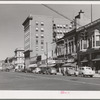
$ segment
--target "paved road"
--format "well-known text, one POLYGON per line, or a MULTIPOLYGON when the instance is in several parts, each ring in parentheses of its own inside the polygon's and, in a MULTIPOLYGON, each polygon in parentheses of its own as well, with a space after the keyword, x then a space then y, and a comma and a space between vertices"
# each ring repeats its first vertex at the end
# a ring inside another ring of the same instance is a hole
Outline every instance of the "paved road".
POLYGON ((26 73, 10 72, 0 72, 0 90, 68 90, 66 91, 71 90, 71 91, 73 90, 82 91, 80 90, 85 91, 83 90, 87 91, 88 90, 93 91, 95 90, 100 91, 100 78, 86 78, 80 77, 70 76, 54 75, 44 75, 38 74, 26 73))

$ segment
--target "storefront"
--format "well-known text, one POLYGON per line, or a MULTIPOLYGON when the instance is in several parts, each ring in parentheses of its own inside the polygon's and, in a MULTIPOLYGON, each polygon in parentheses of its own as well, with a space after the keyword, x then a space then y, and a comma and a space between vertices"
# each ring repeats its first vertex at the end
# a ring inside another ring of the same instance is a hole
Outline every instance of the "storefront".
POLYGON ((92 53, 92 57, 93 67, 96 71, 100 70, 100 52, 94 52, 96 53, 92 53))

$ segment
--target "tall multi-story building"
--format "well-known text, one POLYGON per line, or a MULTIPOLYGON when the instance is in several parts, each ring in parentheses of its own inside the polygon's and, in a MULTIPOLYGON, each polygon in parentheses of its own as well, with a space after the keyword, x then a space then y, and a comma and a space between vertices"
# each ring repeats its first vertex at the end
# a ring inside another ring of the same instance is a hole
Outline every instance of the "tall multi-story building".
POLYGON ((15 51, 15 66, 16 68, 14 69, 20 69, 18 70, 23 69, 24 69, 24 49, 22 48, 17 48, 15 51))
POLYGON ((25 53, 24 51, 25 55, 25 63, 27 67, 30 64, 37 63, 37 59, 38 57, 42 58, 39 60, 43 60, 47 58, 52 58, 52 43, 54 39, 54 36, 56 36, 56 39, 61 38, 67 30, 66 26, 67 26, 68 21, 64 19, 59 20, 59 19, 47 16, 31 15, 30 16, 29 15, 25 21, 24 21, 22 25, 24 26, 24 45, 25 53), (56 33, 55 35, 53 34, 56 33))

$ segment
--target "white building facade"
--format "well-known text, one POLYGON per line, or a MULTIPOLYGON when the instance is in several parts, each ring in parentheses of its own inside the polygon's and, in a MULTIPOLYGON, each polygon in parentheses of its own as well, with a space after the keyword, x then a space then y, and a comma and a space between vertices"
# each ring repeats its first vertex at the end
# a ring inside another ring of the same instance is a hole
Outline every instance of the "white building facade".
POLYGON ((24 69, 24 59, 25 61, 24 56, 24 49, 22 48, 17 48, 15 51, 15 69, 20 69, 18 70, 24 69))

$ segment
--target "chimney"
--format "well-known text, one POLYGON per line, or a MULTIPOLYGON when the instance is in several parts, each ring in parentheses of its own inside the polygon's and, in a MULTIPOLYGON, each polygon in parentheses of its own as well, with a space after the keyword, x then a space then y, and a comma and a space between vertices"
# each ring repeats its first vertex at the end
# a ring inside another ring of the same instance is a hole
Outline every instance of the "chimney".
POLYGON ((83 19, 83 13, 84 13, 81 9, 76 17, 75 15, 75 27, 78 28, 80 27, 80 20, 83 19))
POLYGON ((79 13, 80 19, 83 19, 83 13, 84 13, 81 9, 79 13))
POLYGON ((83 17, 83 13, 84 13, 81 9, 79 13, 76 17, 75 15, 75 19, 81 19, 83 17))

